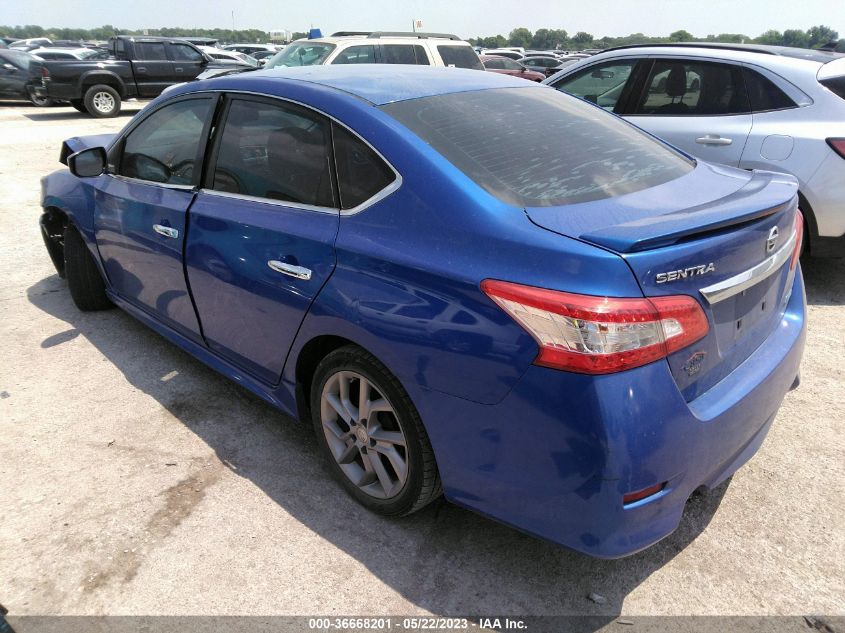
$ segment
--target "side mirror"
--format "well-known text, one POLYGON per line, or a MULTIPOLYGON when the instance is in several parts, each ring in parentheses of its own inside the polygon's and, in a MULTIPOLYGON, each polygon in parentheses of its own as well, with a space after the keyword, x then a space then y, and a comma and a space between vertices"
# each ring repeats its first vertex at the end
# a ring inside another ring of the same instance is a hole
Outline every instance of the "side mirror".
POLYGON ((95 177, 105 173, 107 161, 106 152, 103 147, 95 147, 82 150, 69 156, 67 160, 67 164, 70 171, 73 175, 82 178, 95 177))

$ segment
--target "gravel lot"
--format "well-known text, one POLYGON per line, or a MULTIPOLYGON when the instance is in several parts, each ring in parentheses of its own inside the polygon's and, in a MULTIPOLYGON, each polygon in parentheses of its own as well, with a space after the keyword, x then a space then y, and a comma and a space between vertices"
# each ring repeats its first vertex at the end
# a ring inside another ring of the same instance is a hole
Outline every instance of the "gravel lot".
POLYGON ((693 498, 679 530, 652 549, 620 561, 599 561, 552 546, 443 502, 407 520, 386 520, 368 513, 345 496, 319 460, 311 432, 185 354, 119 310, 85 314, 76 311, 64 284, 51 266, 38 231, 40 178, 58 167, 59 143, 69 136, 118 131, 139 106, 128 103, 125 116, 99 122, 68 108, 42 109, 2 103, 0 111, 0 301, 0 393, 0 602, 16 614, 515 614, 655 615, 660 614, 845 614, 845 452, 843 448, 845 261, 805 262, 809 309, 809 334, 800 388, 788 394, 775 425, 758 455, 725 486, 707 496, 693 498), (604 605, 586 599, 592 591, 608 598, 604 605))

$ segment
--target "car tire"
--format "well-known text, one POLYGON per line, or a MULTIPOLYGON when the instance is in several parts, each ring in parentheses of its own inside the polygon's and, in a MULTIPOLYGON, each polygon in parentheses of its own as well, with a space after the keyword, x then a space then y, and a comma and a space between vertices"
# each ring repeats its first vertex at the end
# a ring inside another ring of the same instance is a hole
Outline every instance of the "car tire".
POLYGON ((433 451, 418 412, 398 380, 373 356, 357 346, 346 346, 331 352, 319 364, 314 374, 311 387, 311 416, 317 439, 334 475, 349 494, 366 508, 384 516, 403 516, 418 511, 441 495, 442 487, 433 451), (363 396, 368 403, 367 412, 362 411, 360 405, 363 396), (346 381, 346 404, 340 401, 346 381), (362 390, 362 381, 366 381, 366 387, 362 390))
POLYGON ((71 106, 78 111, 82 113, 87 113, 88 111, 86 108, 84 99, 75 99, 70 101, 71 106))
POLYGON ((94 311, 108 309, 114 306, 106 295, 104 282, 88 248, 79 232, 73 226, 68 226, 64 233, 64 250, 65 274, 72 299, 77 307, 83 311, 94 311))
POLYGON ((29 99, 32 104, 38 107, 50 107, 56 104, 55 100, 48 97, 40 97, 33 93, 29 93, 29 99))
POLYGON ((87 112, 96 118, 110 118, 115 117, 119 114, 121 107, 121 98, 117 91, 112 87, 105 85, 96 85, 89 88, 84 95, 84 105, 87 112))

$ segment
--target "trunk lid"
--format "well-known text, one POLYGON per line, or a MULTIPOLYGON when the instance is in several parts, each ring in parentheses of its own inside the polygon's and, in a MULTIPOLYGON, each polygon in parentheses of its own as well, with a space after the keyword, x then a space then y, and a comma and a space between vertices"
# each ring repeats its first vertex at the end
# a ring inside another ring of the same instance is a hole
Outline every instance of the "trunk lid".
POLYGON ((709 320, 709 332, 702 340, 667 357, 675 382, 688 402, 728 375, 754 351, 778 325, 784 310, 795 271, 790 270, 798 184, 792 177, 771 172, 750 172, 700 163, 692 173, 663 185, 628 195, 577 205, 526 209, 531 220, 540 227, 588 242, 621 255, 631 268, 645 296, 690 295, 698 300, 709 320))

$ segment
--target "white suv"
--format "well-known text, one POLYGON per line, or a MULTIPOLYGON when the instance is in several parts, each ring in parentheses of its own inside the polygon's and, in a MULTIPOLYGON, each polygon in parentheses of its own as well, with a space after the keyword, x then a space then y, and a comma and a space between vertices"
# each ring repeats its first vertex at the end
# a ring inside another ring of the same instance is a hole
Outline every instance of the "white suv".
POLYGON ((697 43, 693 44, 632 46, 607 51, 575 64, 545 80, 545 84, 586 99, 621 116, 692 155, 708 161, 749 169, 756 168, 790 173, 798 179, 800 206, 805 216, 809 251, 812 256, 845 256, 845 55, 829 51, 767 46, 697 43))
POLYGON ((349 64, 372 63, 425 65, 454 67, 484 70, 478 55, 469 43, 454 35, 433 33, 389 32, 338 32, 329 37, 294 41, 267 62, 265 68, 329 64, 349 64))

